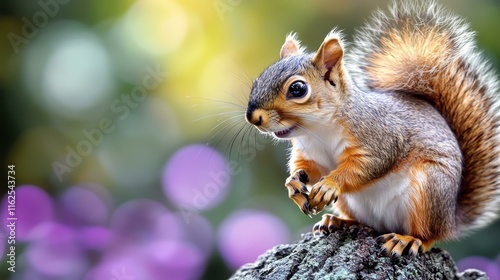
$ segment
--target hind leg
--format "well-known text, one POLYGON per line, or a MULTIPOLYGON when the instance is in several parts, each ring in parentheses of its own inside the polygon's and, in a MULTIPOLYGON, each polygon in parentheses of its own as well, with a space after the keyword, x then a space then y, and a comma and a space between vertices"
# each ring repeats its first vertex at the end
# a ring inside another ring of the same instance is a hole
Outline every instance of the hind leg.
POLYGON ((449 166, 446 168, 435 160, 422 160, 413 165, 408 174, 410 179, 408 203, 407 226, 405 232, 384 234, 377 239, 383 243, 382 248, 388 255, 396 256, 407 255, 414 256, 427 251, 431 246, 433 241, 445 239, 451 235, 455 229, 455 208, 451 206, 455 203, 458 189, 461 171, 459 165, 454 169, 449 166))

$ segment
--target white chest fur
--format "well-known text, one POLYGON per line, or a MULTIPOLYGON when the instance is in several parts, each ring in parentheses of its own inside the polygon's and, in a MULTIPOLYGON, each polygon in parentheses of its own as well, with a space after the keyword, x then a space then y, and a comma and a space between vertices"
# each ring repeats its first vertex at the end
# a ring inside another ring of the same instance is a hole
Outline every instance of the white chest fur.
POLYGON ((374 184, 359 192, 348 194, 344 194, 343 197, 355 220, 372 227, 381 233, 386 232, 408 232, 409 228, 408 218, 409 202, 407 191, 408 191, 410 182, 408 174, 402 170, 402 172, 389 174, 378 180, 374 184))
POLYGON ((344 150, 347 144, 342 135, 342 132, 340 128, 335 131, 331 131, 332 128, 328 128, 331 130, 323 130, 311 131, 311 135, 298 137, 296 143, 303 152, 307 158, 313 160, 326 169, 322 171, 322 175, 326 175, 337 167, 337 160, 342 151, 344 150))

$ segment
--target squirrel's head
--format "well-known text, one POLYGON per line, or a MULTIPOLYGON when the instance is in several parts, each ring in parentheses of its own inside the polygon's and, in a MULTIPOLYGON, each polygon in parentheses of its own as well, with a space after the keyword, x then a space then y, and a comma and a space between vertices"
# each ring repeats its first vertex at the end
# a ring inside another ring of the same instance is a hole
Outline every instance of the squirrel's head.
POLYGON ((253 82, 246 114, 246 120, 262 132, 270 134, 280 139, 294 137, 307 134, 309 129, 316 128, 323 123, 331 122, 343 97, 347 91, 347 75, 342 65, 343 51, 343 43, 339 32, 333 31, 328 34, 316 53, 305 53, 294 33, 288 35, 281 49, 280 60, 270 66, 253 82))

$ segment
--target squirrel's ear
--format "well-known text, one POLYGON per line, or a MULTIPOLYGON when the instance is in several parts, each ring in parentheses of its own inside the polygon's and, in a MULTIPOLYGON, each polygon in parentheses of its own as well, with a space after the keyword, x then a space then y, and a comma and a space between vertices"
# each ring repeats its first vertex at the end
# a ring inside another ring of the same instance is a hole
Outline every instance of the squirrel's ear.
POLYGON ((318 67, 333 68, 342 58, 343 54, 343 50, 340 35, 337 33, 331 32, 325 39, 313 59, 313 63, 318 67))
POLYGON ((303 53, 303 49, 300 45, 300 42, 297 38, 297 37, 296 33, 291 33, 287 35, 285 42, 282 46, 281 48, 280 55, 281 59, 287 57, 297 55, 299 55, 303 53))

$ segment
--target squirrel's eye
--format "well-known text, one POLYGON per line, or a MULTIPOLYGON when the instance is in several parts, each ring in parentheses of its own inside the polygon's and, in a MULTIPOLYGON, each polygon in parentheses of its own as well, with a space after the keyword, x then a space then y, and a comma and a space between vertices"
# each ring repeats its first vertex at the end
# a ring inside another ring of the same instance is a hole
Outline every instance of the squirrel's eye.
POLYGON ((290 86, 288 90, 288 96, 292 98, 299 98, 303 97, 307 94, 308 90, 308 87, 305 82, 301 81, 294 81, 290 86))

